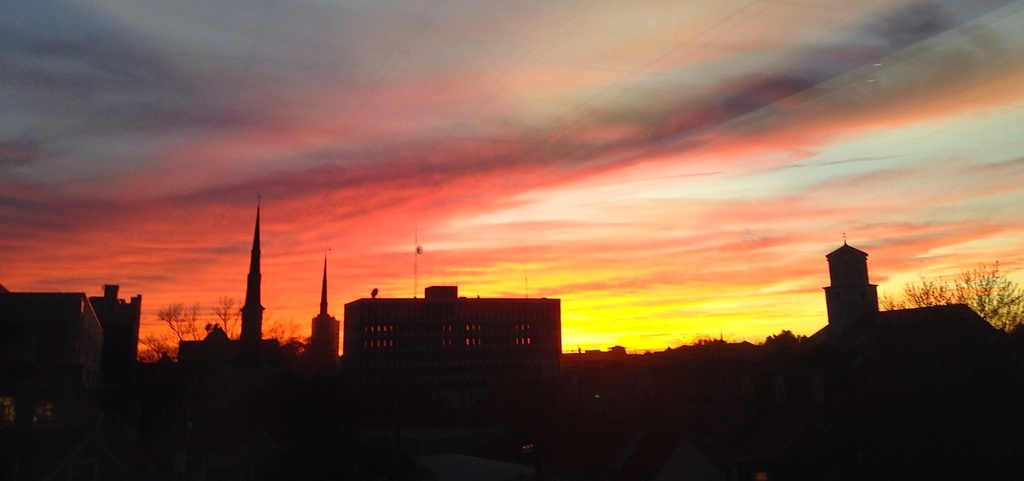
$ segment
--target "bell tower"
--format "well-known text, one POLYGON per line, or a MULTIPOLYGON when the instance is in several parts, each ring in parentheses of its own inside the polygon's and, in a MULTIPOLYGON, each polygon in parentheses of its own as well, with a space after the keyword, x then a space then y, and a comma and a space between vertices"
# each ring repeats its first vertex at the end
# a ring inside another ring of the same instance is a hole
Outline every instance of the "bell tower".
POLYGON ((868 279, 867 262, 868 254, 850 246, 844 241, 843 246, 826 255, 829 267, 831 285, 824 288, 825 292, 829 326, 841 330, 858 323, 871 320, 878 311, 877 285, 870 284, 868 279))

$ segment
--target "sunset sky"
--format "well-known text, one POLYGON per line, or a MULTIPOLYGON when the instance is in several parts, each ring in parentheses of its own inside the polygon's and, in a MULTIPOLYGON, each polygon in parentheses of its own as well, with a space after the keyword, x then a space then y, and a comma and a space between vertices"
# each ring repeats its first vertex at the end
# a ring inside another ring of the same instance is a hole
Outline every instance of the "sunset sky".
POLYGON ((922 1, 736 0, 653 1, 549 0, 358 1, 328 0, 39 0, 0 3, 0 284, 13 291, 101 292, 101 284, 120 283, 122 297, 143 294, 143 333, 157 331, 156 310, 173 302, 200 303, 206 312, 222 295, 243 299, 257 198, 261 195, 263 303, 272 322, 295 322, 305 334, 318 309, 323 256, 328 255, 330 312, 341 319, 344 304, 379 289, 382 297, 409 297, 429 285, 456 284, 464 296, 561 298, 564 350, 625 346, 634 351, 662 349, 706 336, 756 342, 785 328, 808 335, 826 324, 823 288, 829 281, 824 255, 847 241, 869 254, 869 272, 881 293, 896 294, 905 282, 994 261, 1024 280, 1024 2, 969 0, 922 1))

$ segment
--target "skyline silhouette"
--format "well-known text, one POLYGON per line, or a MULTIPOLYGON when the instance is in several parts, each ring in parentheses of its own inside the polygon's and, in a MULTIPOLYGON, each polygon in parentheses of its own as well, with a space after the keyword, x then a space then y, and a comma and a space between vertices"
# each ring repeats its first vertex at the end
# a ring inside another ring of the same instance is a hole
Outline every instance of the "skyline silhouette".
MULTIPOLYGON (((462 297, 455 286, 427 286, 423 298, 364 298, 345 305, 346 342, 352 350, 337 365, 323 358, 322 353, 265 338, 255 346, 229 339, 220 326, 208 327, 205 340, 182 342, 179 359, 142 363, 128 355, 138 328, 140 296, 120 300, 117 285, 106 285, 102 294, 0 292, 0 434, 0 473, 13 479, 71 478, 102 473, 122 479, 326 479, 393 480, 486 478, 534 481, 569 479, 637 480, 642 479, 935 479, 1014 479, 1024 461, 1021 454, 1024 328, 1008 333, 992 326, 966 305, 946 305, 881 311, 868 270, 868 253, 845 243, 826 255, 830 281, 822 301, 828 306, 828 325, 807 338, 785 330, 760 345, 716 339, 654 353, 629 356, 621 346, 602 352, 559 354, 559 299, 483 299, 462 297)), ((258 242, 253 242, 251 273, 260 273, 258 242)), ((262 296, 254 275, 249 275, 250 301, 262 296)), ((322 280, 321 315, 328 312, 322 280)))
POLYGON ((381 297, 407 297, 419 286, 457 284, 467 297, 560 297, 565 347, 658 350, 706 337, 759 341, 783 328, 807 335, 825 324, 821 246, 837 245, 843 235, 872 255, 872 278, 882 294, 894 294, 919 276, 950 275, 981 262, 998 262, 1019 283, 1024 283, 1023 141, 1016 128, 1024 121, 1022 2, 880 1, 843 9, 823 3, 691 2, 524 4, 515 8, 460 0, 436 6, 360 4, 235 6, 76 4, 45 0, 26 8, 0 4, 0 50, 8 53, 0 80, 5 99, 0 139, 0 282, 13 291, 91 291, 112 281, 144 295, 143 336, 157 329, 156 310, 178 302, 212 308, 222 296, 243 302, 244 261, 255 196, 262 192, 264 323, 293 323, 305 336, 318 307, 322 253, 331 247, 330 303, 336 307, 378 289, 381 297))

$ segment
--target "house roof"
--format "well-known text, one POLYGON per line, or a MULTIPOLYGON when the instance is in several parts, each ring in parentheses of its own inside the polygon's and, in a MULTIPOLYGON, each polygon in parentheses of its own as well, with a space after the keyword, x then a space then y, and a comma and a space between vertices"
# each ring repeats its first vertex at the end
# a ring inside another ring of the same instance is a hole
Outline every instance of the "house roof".
POLYGON ((21 322, 47 322, 57 319, 65 321, 70 320, 77 320, 95 327, 98 332, 102 332, 102 327, 91 303, 84 293, 64 292, 0 292, 0 317, 11 319, 21 322))
POLYGON ((531 467, 510 463, 480 458, 459 454, 441 454, 433 455, 416 456, 416 462, 417 466, 429 471, 437 481, 500 481, 505 480, 512 481, 533 477, 534 471, 531 467))
POLYGON ((968 368, 993 344, 1006 334, 992 326, 968 306, 960 304, 885 311, 866 317, 856 324, 841 330, 827 325, 808 339, 813 344, 824 344, 834 349, 854 353, 866 354, 870 357, 880 356, 907 367, 906 361, 913 359, 922 363, 926 361, 936 369, 968 368))
POLYGON ((865 252, 848 245, 845 241, 842 246, 837 249, 826 255, 826 258, 830 259, 834 257, 852 257, 854 256, 862 258, 865 258, 869 255, 865 252))
POLYGON ((711 460, 692 443, 686 439, 682 439, 661 467, 653 479, 657 481, 666 481, 678 479, 688 479, 708 481, 724 481, 728 478, 711 460))

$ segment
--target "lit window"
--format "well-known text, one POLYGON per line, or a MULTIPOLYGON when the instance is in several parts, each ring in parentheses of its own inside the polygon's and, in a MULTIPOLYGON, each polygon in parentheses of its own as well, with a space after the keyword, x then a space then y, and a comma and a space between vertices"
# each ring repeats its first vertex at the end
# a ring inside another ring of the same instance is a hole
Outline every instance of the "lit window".
POLYGON ((0 427, 12 427, 14 424, 16 419, 15 400, 14 396, 0 396, 0 427))
POLYGON ((753 478, 754 481, 767 481, 769 480, 768 473, 764 471, 761 471, 754 473, 753 478))
POLYGON ((57 427, 57 411, 56 404, 51 396, 40 396, 35 403, 33 421, 33 427, 44 429, 57 427))

